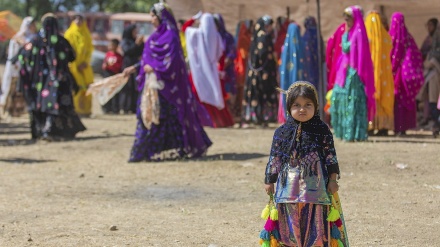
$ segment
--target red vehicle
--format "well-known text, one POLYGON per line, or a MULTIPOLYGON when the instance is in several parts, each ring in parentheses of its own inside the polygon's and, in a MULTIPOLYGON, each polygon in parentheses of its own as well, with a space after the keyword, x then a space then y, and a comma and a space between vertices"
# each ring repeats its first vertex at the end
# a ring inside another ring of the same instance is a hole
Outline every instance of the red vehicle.
MULTIPOLYGON (((152 33, 154 29, 151 23, 151 17, 149 13, 119 13, 111 14, 99 12, 93 13, 84 13, 88 27, 92 36, 94 47, 95 48, 92 54, 92 59, 91 63, 95 73, 101 73, 101 66, 107 50, 108 41, 114 38, 121 40, 124 27, 130 24, 136 24, 138 27, 138 33, 146 38, 152 33)), ((72 10, 68 12, 62 12, 56 13, 62 33, 68 28, 75 14, 72 10)))
MULTIPOLYGON (((89 29, 91 33, 95 50, 106 52, 107 48, 107 34, 110 29, 110 18, 111 14, 104 13, 100 12, 95 12, 93 13, 84 13, 85 18, 89 29)), ((61 31, 63 32, 68 29, 74 16, 76 12, 71 11, 67 12, 60 12, 56 13, 61 31)))

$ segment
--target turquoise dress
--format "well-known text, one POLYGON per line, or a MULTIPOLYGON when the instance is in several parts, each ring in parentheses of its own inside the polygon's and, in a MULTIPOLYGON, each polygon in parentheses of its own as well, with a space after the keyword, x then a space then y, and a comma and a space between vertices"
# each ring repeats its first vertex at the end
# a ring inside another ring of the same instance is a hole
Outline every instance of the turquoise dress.
MULTIPOLYGON (((364 85, 355 69, 348 67, 344 87, 335 84, 332 95, 330 111, 331 115, 331 124, 334 130, 334 133, 336 137, 346 141, 365 141, 368 137, 367 131, 368 127, 367 110, 367 102, 364 85)), ((343 52, 347 54, 350 50, 350 42, 348 42, 348 35, 346 32, 343 36, 342 43, 343 52)))

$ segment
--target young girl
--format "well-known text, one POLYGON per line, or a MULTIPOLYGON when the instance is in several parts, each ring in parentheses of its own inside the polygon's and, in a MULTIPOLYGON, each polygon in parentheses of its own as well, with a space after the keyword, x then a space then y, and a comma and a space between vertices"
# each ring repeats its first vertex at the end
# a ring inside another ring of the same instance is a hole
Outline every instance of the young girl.
MULTIPOLYGON (((278 208, 281 241, 284 246, 304 247, 319 246, 330 246, 330 223, 326 220, 330 209, 331 201, 330 195, 338 191, 339 168, 333 141, 333 137, 328 126, 319 119, 317 90, 310 82, 298 81, 291 85, 286 93, 286 108, 288 112, 287 121, 275 131, 269 161, 266 168, 265 177, 265 189, 268 194, 274 194, 274 182, 278 183, 274 197, 278 208)), ((341 241, 347 246, 347 241, 344 237, 341 241)))

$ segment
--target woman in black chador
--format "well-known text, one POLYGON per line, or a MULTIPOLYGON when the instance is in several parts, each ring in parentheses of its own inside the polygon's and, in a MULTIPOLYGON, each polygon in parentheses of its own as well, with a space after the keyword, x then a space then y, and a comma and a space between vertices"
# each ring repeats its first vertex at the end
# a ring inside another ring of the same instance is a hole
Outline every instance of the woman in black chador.
POLYGON ((248 123, 260 124, 266 127, 269 122, 275 122, 277 118, 278 102, 277 93, 276 89, 278 85, 277 80, 277 66, 272 37, 273 28, 272 26, 273 22, 270 16, 266 15, 259 19, 255 26, 249 52, 248 69, 248 73, 245 85, 242 118, 242 127, 246 127, 248 123))
POLYGON ((71 46, 67 40, 59 34, 57 19, 52 15, 48 15, 44 19, 39 35, 30 42, 26 44, 19 54, 18 59, 22 66, 20 73, 20 83, 27 103, 30 116, 32 137, 34 139, 43 139, 48 140, 70 138, 74 138, 77 133, 85 129, 74 109, 72 95, 72 89, 77 85, 69 71, 68 64, 75 59, 75 55, 71 46))

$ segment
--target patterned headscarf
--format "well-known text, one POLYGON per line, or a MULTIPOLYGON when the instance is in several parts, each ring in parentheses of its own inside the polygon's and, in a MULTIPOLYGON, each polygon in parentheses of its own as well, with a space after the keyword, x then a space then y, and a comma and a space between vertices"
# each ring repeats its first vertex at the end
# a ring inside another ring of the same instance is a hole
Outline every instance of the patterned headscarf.
MULTIPOLYGON (((280 162, 281 164, 280 171, 272 171, 273 167, 269 165, 267 166, 269 170, 266 170, 266 174, 265 183, 274 183, 277 181, 278 173, 280 173, 281 179, 281 183, 284 185, 286 181, 285 166, 290 164, 292 157, 292 152, 293 148, 297 151, 297 155, 303 156, 317 149, 324 150, 333 146, 333 136, 328 126, 320 118, 318 112, 309 120, 305 122, 296 121, 289 113, 286 123, 282 125, 275 131, 269 159, 269 164, 276 162, 280 162)), ((286 93, 288 94, 297 87, 302 86, 306 86, 313 90, 317 98, 317 90, 311 83, 304 81, 298 81, 293 84, 286 93)), ((321 157, 322 163, 324 165, 329 165, 333 163, 337 163, 336 155, 329 157, 321 157), (332 160, 328 160, 325 158, 332 158, 332 160)), ((336 171, 339 175, 339 170, 336 171)))

